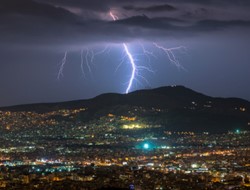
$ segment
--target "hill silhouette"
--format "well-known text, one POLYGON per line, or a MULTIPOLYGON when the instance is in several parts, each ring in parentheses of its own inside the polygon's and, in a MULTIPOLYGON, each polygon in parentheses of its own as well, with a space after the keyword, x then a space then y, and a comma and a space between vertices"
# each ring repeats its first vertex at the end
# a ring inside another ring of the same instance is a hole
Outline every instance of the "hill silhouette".
POLYGON ((222 132, 238 128, 246 130, 250 128, 249 124, 250 120, 250 102, 237 98, 215 98, 194 91, 183 86, 169 86, 146 90, 140 90, 132 92, 128 94, 119 94, 113 93, 103 94, 88 100, 81 100, 57 103, 33 104, 0 108, 0 110, 7 111, 32 111, 40 113, 48 112, 61 109, 74 109, 83 107, 87 107, 87 110, 79 114, 79 120, 82 122, 88 122, 107 115, 111 113, 118 115, 127 115, 133 107, 138 107, 148 109, 152 108, 161 110, 161 112, 153 114, 138 112, 139 116, 146 119, 146 121, 152 122, 152 121, 163 126, 163 130, 201 131, 222 132))

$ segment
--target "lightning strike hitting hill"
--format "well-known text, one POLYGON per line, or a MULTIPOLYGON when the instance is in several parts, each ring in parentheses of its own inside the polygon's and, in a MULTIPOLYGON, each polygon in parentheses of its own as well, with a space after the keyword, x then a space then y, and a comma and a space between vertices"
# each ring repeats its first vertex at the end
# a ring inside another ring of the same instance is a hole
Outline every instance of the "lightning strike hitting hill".
MULTIPOLYGON (((140 82, 141 80, 145 81, 150 87, 150 84, 145 77, 141 74, 140 75, 140 71, 145 71, 153 73, 155 72, 151 69, 151 58, 157 59, 158 58, 153 52, 146 49, 142 43, 140 43, 141 48, 142 50, 142 54, 140 54, 141 57, 142 55, 146 57, 147 61, 144 60, 144 65, 139 65, 138 60, 134 57, 139 56, 139 55, 134 54, 133 54, 129 48, 128 44, 124 42, 124 43, 121 44, 124 51, 124 56, 123 56, 121 61, 116 70, 117 71, 119 67, 120 67, 122 63, 128 63, 131 69, 131 71, 127 85, 125 93, 129 93, 131 90, 135 82, 142 83, 140 82), (146 67, 145 64, 149 64, 146 67)), ((92 74, 91 68, 91 64, 95 63, 94 62, 95 56, 97 56, 105 53, 109 51, 109 49, 107 45, 103 50, 99 51, 94 51, 86 47, 86 51, 81 50, 81 70, 84 77, 86 77, 86 72, 84 68, 85 67, 86 67, 88 72, 92 74), (85 52, 85 57, 84 55, 85 52)), ((184 69, 177 58, 175 54, 175 51, 179 51, 186 52, 186 48, 183 46, 176 47, 172 48, 166 48, 157 43, 153 43, 153 47, 156 48, 164 53, 172 64, 173 64, 178 68, 184 69)), ((63 75, 64 66, 65 66, 67 60, 67 56, 68 52, 66 51, 63 58, 58 72, 57 79, 59 80, 63 75)), ((109 14, 113 21, 117 21, 119 18, 111 12, 109 12, 109 14)))
MULTIPOLYGON (((123 43, 123 46, 126 53, 129 59, 130 65, 131 63, 132 71, 128 86, 126 90, 126 93, 130 93, 129 92, 132 86, 135 76, 136 70, 137 70, 135 62, 133 56, 129 50, 129 49, 126 43, 123 43)), ((110 15, 113 19, 115 22, 118 18, 118 17, 112 14, 114 13, 110 12, 110 15)))
MULTIPOLYGON (((136 65, 135 60, 126 43, 123 43, 123 46, 127 56, 129 60, 129 62, 132 68, 132 70, 128 85, 127 90, 126 88, 126 93, 129 93, 132 87, 133 83, 134 79, 135 81, 135 76, 139 67, 139 66, 136 65)), ((158 43, 153 43, 154 46, 159 49, 165 52, 171 62, 172 63, 179 68, 183 68, 176 57, 173 51, 182 49, 186 50, 187 49, 183 46, 172 48, 166 48, 157 44, 158 43)), ((148 56, 147 57, 151 56, 155 57, 153 53, 146 50, 143 45, 141 45, 143 50, 144 55, 148 56)), ((114 21, 118 20, 119 18, 111 12, 110 11, 110 15, 114 21)), ((140 66, 140 68, 147 70, 150 72, 154 72, 152 70, 146 67, 144 67, 140 66)), ((139 75, 141 77, 145 80, 146 80, 145 78, 139 75)))

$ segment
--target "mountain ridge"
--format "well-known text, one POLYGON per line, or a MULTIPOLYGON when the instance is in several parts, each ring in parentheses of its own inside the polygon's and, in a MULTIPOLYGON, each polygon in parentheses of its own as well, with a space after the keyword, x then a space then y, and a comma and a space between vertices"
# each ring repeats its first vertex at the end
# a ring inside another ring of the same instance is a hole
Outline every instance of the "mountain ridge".
MULTIPOLYGON (((250 102, 244 99, 232 97, 228 98, 218 97, 212 97, 185 87, 180 85, 175 86, 165 86, 152 89, 147 89, 137 90, 127 94, 111 93, 105 93, 89 99, 75 100, 59 102, 45 103, 38 103, 26 104, 16 105, 10 106, 0 107, 0 110, 5 111, 41 111, 45 108, 49 110, 44 110, 45 112, 50 111, 57 110, 62 108, 71 109, 78 108, 84 106, 89 106, 92 104, 98 104, 95 106, 105 105, 114 103, 121 102, 126 103, 130 103, 130 98, 132 99, 136 96, 136 100, 142 96, 147 96, 146 99, 153 96, 155 97, 157 96, 161 98, 166 98, 171 101, 175 100, 180 101, 197 101, 197 99, 200 101, 205 101, 210 99, 212 100, 229 102, 230 101, 232 102, 250 105, 250 102)), ((145 99, 141 99, 142 104, 145 99)), ((159 102, 162 103, 164 104, 164 102, 159 102)), ((135 103, 137 102, 131 101, 135 103)))
POLYGON ((168 86, 154 89, 149 89, 139 90, 126 94, 110 93, 102 94, 91 99, 54 103, 30 104, 0 108, 0 111, 23 112, 49 113, 53 111, 64 110, 84 109, 75 115, 74 119, 70 118, 71 115, 67 116, 57 115, 47 118, 49 120, 51 119, 57 122, 62 123, 70 121, 72 125, 78 124, 89 125, 94 125, 104 119, 105 123, 109 123, 109 115, 114 115, 118 123, 126 124, 120 118, 136 118, 136 122, 141 122, 148 125, 162 126, 160 129, 151 129, 154 133, 157 131, 161 133, 168 130, 189 131, 199 131, 224 132, 238 128, 246 130, 250 130, 250 104, 247 100, 236 98, 221 98, 211 97, 187 88, 183 86, 168 86))

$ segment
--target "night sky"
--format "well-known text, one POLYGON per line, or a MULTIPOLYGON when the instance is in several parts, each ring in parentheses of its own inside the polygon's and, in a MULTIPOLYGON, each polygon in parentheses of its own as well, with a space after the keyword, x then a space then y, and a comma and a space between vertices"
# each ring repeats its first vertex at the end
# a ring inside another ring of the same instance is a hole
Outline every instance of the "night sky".
POLYGON ((250 0, 244 0, 93 0, 0 0, 0 106, 6 106, 30 103, 53 102, 91 98, 103 93, 113 92, 125 93, 131 74, 132 69, 123 46, 125 42, 137 65, 136 77, 130 91, 147 88, 172 85, 182 85, 211 96, 222 97, 237 97, 250 100, 250 0), (171 50, 180 65, 173 64, 165 52, 158 48, 154 44, 167 48, 183 47, 171 50), (66 61, 62 73, 58 75, 66 51, 67 53, 66 61), (115 22, 110 15, 110 12, 118 17, 115 22))

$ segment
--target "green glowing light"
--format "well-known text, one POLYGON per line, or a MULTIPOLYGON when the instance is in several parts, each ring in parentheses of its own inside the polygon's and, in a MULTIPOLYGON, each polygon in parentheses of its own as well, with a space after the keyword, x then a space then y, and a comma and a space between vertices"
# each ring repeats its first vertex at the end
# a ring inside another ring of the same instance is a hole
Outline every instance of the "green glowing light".
POLYGON ((148 149, 149 148, 149 144, 147 143, 146 142, 143 146, 144 149, 148 149))

